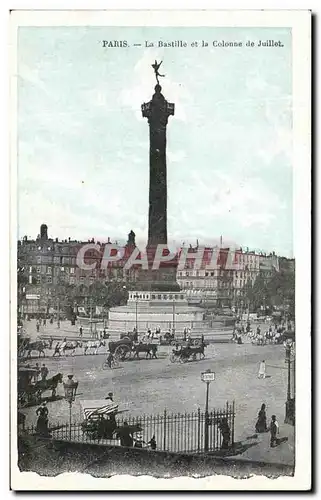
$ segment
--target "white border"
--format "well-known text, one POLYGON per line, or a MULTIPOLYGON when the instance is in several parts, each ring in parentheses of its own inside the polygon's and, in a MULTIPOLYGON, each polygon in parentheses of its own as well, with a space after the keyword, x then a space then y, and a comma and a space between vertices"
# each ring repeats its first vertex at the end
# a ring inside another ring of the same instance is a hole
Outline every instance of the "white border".
MULTIPOLYGON (((10 128, 12 137, 16 137, 16 95, 14 82, 16 55, 16 31, 18 25, 49 26, 57 25, 132 26, 150 25, 155 26, 256 26, 291 27, 293 43, 293 114, 294 132, 293 136, 294 154, 294 252, 296 259, 296 286, 297 376, 296 389, 297 393, 296 472, 294 477, 284 477, 272 480, 265 477, 255 477, 245 480, 237 480, 228 477, 220 476, 195 480, 191 478, 159 479, 142 477, 115 476, 109 479, 96 479, 86 475, 65 474, 55 478, 43 478, 34 473, 20 473, 17 468, 14 453, 16 442, 15 432, 12 433, 11 484, 12 489, 75 490, 114 490, 123 489, 125 484, 128 489, 215 490, 290 490, 299 489, 304 490, 310 487, 311 462, 310 415, 311 396, 310 391, 310 344, 307 338, 310 328, 310 248, 311 244, 310 229, 310 167, 311 161, 310 138, 311 117, 310 102, 311 75, 310 42, 310 13, 306 11, 190 11, 183 10, 165 11, 90 11, 36 11, 12 12, 11 17, 10 44, 11 78, 11 103, 15 103, 11 113, 10 128)), ((11 189, 11 295, 12 307, 11 311, 12 333, 16 328, 15 309, 16 303, 16 200, 15 193, 11 189)), ((16 185, 16 160, 15 141, 11 141, 11 178, 12 186, 16 185)), ((12 398, 16 396, 16 359, 12 354, 11 379, 12 398)), ((16 411, 11 414, 12 429, 16 428, 16 411)), ((12 334, 12 353, 16 353, 16 336, 12 334)))

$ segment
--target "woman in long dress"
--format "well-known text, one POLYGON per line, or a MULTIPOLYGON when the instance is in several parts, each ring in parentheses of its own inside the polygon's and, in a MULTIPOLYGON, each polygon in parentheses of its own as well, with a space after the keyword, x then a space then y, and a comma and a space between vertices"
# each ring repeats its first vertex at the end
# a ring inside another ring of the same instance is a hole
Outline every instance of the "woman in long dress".
POLYGON ((256 432, 259 433, 266 432, 267 430, 267 424, 266 409, 266 405, 262 403, 261 408, 258 414, 258 418, 255 427, 256 432))

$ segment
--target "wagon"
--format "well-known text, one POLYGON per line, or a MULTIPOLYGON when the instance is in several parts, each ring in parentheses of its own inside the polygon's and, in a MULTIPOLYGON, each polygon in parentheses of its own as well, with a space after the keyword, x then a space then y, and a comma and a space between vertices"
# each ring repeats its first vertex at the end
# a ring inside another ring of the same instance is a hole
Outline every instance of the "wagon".
POLYGON ((123 361, 130 358, 131 357, 131 353, 133 349, 134 343, 131 339, 127 338, 123 338, 118 341, 115 341, 109 342, 109 351, 114 355, 117 360, 119 360, 123 361))
POLYGON ((36 403, 41 395, 41 391, 37 390, 32 382, 33 377, 38 374, 38 370, 30 367, 20 367, 18 370, 18 402, 21 406, 32 401, 34 399, 36 403))
POLYGON ((188 346, 182 346, 173 350, 170 356, 170 361, 173 363, 178 362, 185 363, 189 361, 197 361, 197 355, 199 355, 199 359, 205 358, 204 350, 206 345, 204 343, 200 345, 188 346))

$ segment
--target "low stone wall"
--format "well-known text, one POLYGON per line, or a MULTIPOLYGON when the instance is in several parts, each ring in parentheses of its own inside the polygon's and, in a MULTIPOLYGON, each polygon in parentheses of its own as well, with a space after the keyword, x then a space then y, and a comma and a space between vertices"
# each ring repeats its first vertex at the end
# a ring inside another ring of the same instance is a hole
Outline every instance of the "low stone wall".
POLYGON ((220 458, 210 455, 181 454, 134 448, 126 448, 83 443, 77 443, 40 439, 32 436, 19 438, 19 458, 18 465, 21 471, 32 471, 44 476, 54 476, 66 472, 75 472, 86 473, 99 478, 120 474, 138 475, 147 474, 156 477, 227 475, 240 478, 245 478, 255 474, 276 477, 282 475, 293 475, 293 467, 277 464, 271 464, 231 458, 220 458))

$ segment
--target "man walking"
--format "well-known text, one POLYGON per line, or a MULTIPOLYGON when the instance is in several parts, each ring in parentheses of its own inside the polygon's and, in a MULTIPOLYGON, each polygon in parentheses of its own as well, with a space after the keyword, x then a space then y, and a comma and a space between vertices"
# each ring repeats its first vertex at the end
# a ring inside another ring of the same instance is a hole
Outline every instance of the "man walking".
POLYGON ((279 432, 279 426, 275 415, 272 415, 271 419, 270 430, 270 447, 275 447, 276 444, 277 446, 277 437, 276 437, 279 432))

